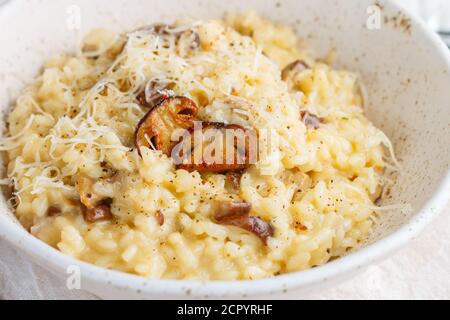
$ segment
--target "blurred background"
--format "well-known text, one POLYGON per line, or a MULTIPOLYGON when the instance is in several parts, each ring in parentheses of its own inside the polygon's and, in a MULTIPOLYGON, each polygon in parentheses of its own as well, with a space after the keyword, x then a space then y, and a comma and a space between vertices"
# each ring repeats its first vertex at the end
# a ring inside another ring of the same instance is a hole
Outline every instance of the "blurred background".
POLYGON ((406 7, 413 13, 418 16, 422 18, 429 27, 439 33, 443 39, 447 44, 450 48, 450 0, 396 0, 394 1, 406 7))

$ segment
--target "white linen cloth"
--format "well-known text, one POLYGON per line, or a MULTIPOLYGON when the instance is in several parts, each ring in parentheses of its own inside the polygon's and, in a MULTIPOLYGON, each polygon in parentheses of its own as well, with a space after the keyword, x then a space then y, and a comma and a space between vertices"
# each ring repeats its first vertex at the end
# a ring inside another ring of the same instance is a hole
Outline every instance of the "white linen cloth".
MULTIPOLYGON (((322 299, 378 299, 382 298, 393 299, 450 299, 450 204, 445 211, 425 230, 423 234, 406 248, 389 259, 379 264, 370 267, 363 273, 354 278, 331 289, 304 296, 293 296, 289 298, 322 299)), ((0 299, 97 299, 93 294, 80 290, 67 290, 65 281, 61 280, 42 268, 33 263, 30 259, 12 247, 5 240, 0 240, 0 299)), ((444 19, 450 16, 450 0, 396 0, 408 5, 416 12, 421 12, 432 26, 438 23, 450 30, 450 19, 444 19), (440 7, 437 14, 432 10, 440 5, 447 5, 447 14, 443 14, 446 8, 440 7)))

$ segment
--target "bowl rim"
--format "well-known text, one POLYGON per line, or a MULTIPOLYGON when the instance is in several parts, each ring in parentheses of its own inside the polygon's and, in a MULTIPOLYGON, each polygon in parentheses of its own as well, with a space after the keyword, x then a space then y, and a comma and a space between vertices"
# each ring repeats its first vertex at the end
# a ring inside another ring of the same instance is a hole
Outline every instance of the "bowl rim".
MULTIPOLYGON (((6 215, 0 215, 0 236, 13 245, 35 259, 38 264, 55 273, 66 272, 68 266, 79 266, 82 280, 96 284, 112 286, 123 291, 134 291, 143 295, 168 295, 189 297, 234 297, 252 295, 260 295, 287 291, 337 279, 347 273, 361 269, 383 258, 404 246, 418 235, 445 207, 450 197, 450 168, 437 188, 435 194, 402 226, 391 234, 375 242, 348 255, 314 268, 285 274, 270 278, 254 280, 220 281, 210 280, 206 281, 188 280, 150 279, 135 275, 108 269, 78 260, 66 255, 33 236, 6 215)), ((418 31, 422 33, 432 49, 436 52, 436 57, 444 62, 450 72, 450 52, 439 36, 427 28, 424 22, 414 16, 400 4, 390 0, 386 0, 386 4, 397 10, 404 12, 418 31)), ((22 1, 6 1, 0 8, 2 12, 13 5, 22 1)))

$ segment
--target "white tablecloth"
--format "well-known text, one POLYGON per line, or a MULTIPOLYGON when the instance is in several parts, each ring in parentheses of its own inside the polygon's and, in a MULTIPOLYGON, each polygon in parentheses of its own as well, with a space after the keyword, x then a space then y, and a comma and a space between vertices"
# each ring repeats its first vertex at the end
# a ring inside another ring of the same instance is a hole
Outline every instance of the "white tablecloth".
MULTIPOLYGON (((336 287, 304 297, 291 297, 295 298, 338 299, 376 299, 381 298, 396 299, 400 298, 411 299, 450 299, 450 205, 435 222, 426 229, 424 233, 406 248, 389 259, 377 265, 372 266, 364 273, 336 287)), ((5 241, 0 240, 0 298, 5 299, 95 299, 96 297, 84 291, 70 291, 66 289, 65 282, 60 280, 45 270, 29 261, 29 259, 9 246, 5 241)), ((410 5, 413 10, 424 12, 423 4, 428 2, 427 6, 433 6, 436 0, 397 0, 410 5)), ((444 0, 443 3, 450 5, 450 1, 444 0)), ((443 20, 436 16, 432 19, 443 20)), ((443 11, 439 9, 441 16, 443 11)), ((450 19, 445 19, 450 23, 450 19)))

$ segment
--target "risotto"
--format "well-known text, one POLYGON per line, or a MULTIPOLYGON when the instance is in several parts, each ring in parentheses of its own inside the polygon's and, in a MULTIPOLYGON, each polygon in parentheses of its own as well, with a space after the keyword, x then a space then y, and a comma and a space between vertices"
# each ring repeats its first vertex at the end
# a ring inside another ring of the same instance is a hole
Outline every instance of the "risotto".
POLYGON ((103 29, 92 31, 84 40, 77 55, 61 54, 46 63, 42 73, 20 96, 7 118, 7 132, 0 145, 7 158, 7 177, 2 181, 12 187, 11 203, 20 222, 36 237, 70 256, 103 267, 154 278, 220 280, 258 279, 318 266, 344 254, 365 241, 374 219, 375 202, 382 192, 387 137, 364 117, 361 89, 356 73, 331 69, 325 60, 314 60, 290 28, 274 24, 252 13, 229 15, 222 21, 178 21, 170 25, 156 24, 118 35, 103 29), (197 123, 212 131, 215 138, 187 144, 195 149, 174 157, 174 149, 187 133, 198 133, 197 123), (225 163, 195 156, 210 141, 222 142, 212 155, 227 155, 231 149, 238 154, 225 163), (226 131, 237 133, 236 140, 221 139, 226 131), (240 149, 235 141, 244 136, 245 147, 240 149), (184 132, 174 140, 173 134, 180 129, 184 132), (256 147, 249 147, 249 140, 257 140, 256 147))

